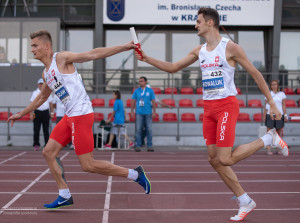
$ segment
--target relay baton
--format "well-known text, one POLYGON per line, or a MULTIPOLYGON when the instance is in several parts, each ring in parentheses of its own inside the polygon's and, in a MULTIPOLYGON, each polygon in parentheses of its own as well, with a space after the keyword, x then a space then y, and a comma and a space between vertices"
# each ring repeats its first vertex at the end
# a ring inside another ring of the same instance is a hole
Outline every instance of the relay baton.
POLYGON ((136 34, 135 29, 134 27, 131 27, 130 30, 131 35, 134 43, 134 45, 138 46, 139 48, 135 48, 135 50, 141 57, 141 59, 143 59, 142 52, 138 49, 140 49, 141 46, 139 42, 138 41, 136 34))

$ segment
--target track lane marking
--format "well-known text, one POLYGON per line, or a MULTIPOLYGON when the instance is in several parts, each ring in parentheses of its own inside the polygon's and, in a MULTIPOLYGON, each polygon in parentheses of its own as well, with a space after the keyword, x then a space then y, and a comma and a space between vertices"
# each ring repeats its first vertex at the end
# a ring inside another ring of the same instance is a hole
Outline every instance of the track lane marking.
MULTIPOLYGON (((11 200, 5 205, 1 208, 0 215, 7 209, 16 201, 27 191, 35 184, 45 175, 49 172, 50 169, 49 168, 47 169, 43 172, 36 178, 26 187, 20 192, 11 200)), ((61 158, 62 161, 70 152, 68 152, 64 154, 61 158)))
MULTIPOLYGON (((106 193, 104 206, 104 210, 103 214, 102 223, 108 223, 110 203, 111 192, 112 182, 112 176, 109 176, 107 182, 107 188, 106 193)), ((115 154, 116 153, 112 152, 111 159, 111 163, 114 164, 115 154)))

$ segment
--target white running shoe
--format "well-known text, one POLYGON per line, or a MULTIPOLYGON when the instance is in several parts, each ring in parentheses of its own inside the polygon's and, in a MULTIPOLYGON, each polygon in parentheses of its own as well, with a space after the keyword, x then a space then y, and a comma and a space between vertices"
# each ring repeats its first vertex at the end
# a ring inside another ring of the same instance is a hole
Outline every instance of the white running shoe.
POLYGON ((287 145, 278 134, 275 129, 272 129, 267 132, 267 133, 271 135, 273 139, 273 145, 279 148, 283 156, 289 156, 289 150, 287 145))
POLYGON ((256 205, 256 204, 252 199, 251 202, 248 204, 239 208, 238 214, 233 217, 230 218, 230 221, 243 221, 248 214, 253 210, 255 209, 256 205))

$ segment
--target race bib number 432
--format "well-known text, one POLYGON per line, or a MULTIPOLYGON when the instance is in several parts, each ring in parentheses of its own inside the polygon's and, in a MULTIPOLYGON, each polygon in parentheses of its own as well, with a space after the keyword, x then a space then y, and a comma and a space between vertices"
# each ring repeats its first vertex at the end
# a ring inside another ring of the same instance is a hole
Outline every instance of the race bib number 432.
POLYGON ((221 70, 216 70, 214 71, 207 71, 204 73, 203 74, 202 80, 203 90, 207 92, 205 93, 217 93, 224 90, 224 82, 223 75, 221 70))

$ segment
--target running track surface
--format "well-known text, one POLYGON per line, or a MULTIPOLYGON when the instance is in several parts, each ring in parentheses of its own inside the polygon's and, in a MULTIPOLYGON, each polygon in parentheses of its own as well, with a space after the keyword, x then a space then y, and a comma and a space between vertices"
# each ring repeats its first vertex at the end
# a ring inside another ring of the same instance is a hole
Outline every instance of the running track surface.
MULTIPOLYGON (((103 159, 125 167, 132 168, 142 164, 152 184, 152 193, 147 196, 139 185, 126 179, 82 172, 74 151, 62 151, 61 155, 66 171, 67 180, 74 199, 74 205, 51 211, 43 208, 43 203, 51 203, 57 196, 57 190, 56 185, 40 152, 28 151, 0 151, 0 223, 34 222, 53 223, 59 222, 86 223, 117 223, 122 222, 127 223, 166 223, 203 222, 208 223, 229 222, 229 218, 237 213, 237 205, 235 200, 231 199, 233 195, 222 182, 219 177, 209 165, 206 152, 154 152, 154 153, 122 151, 109 152, 95 151, 95 159, 103 159)), ((257 153, 233 167, 243 187, 257 203, 257 208, 247 216, 245 222, 274 223, 279 222, 300 223, 300 152, 291 152, 289 158, 277 155, 268 156, 263 153, 257 153)))

